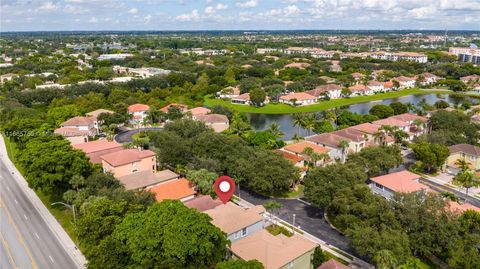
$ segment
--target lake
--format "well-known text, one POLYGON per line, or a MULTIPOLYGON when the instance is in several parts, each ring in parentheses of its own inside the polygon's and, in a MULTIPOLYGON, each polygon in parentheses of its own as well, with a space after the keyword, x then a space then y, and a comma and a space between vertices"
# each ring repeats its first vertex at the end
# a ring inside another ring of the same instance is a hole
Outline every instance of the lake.
MULTIPOLYGON (((394 102, 398 101, 402 103, 410 103, 417 105, 424 97, 428 103, 432 105, 437 101, 444 100, 451 105, 459 105, 463 100, 468 100, 474 103, 478 102, 469 97, 458 97, 445 94, 420 94, 418 95, 412 95, 395 98, 380 100, 364 103, 354 104, 346 107, 349 111, 361 114, 367 114, 374 105, 380 104, 384 104, 388 105, 394 102)), ((306 129, 299 128, 293 125, 293 118, 292 114, 265 114, 247 113, 247 117, 254 130, 257 131, 268 129, 271 124, 275 122, 280 125, 280 130, 285 134, 282 139, 287 140, 292 138, 297 133, 301 136, 306 136, 310 133, 306 129)), ((310 135, 313 134, 311 131, 310 135)))

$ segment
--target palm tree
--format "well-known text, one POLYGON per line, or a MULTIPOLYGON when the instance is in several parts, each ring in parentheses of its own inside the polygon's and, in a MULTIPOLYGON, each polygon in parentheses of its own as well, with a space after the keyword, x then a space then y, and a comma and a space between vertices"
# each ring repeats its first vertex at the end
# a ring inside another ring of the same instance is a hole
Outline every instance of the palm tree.
POLYGON ((466 196, 465 200, 467 201, 468 197, 468 192, 470 188, 475 187, 479 187, 480 185, 480 181, 478 177, 476 176, 475 172, 469 169, 468 169, 464 171, 459 171, 459 172, 453 179, 453 183, 462 187, 466 189, 466 196))
POLYGON ((112 141, 115 134, 115 133, 117 126, 116 124, 111 124, 109 125, 104 125, 102 126, 102 130, 105 134, 108 141, 112 141))
POLYGON ((303 125, 303 123, 305 116, 305 114, 301 113, 296 113, 294 114, 293 115, 293 123, 295 127, 296 125, 298 129, 298 133, 300 133, 300 127, 304 126, 303 125))
POLYGON ((284 134, 284 133, 280 131, 279 127, 280 127, 278 123, 274 122, 269 126, 269 127, 268 131, 272 133, 277 139, 282 137, 284 134))
POLYGON ((454 164, 458 166, 462 172, 463 172, 468 170, 470 165, 472 164, 468 162, 463 159, 457 159, 454 164))
POLYGON ((345 157, 347 150, 349 146, 349 142, 345 140, 341 140, 339 145, 342 153, 342 159, 343 163, 345 161, 345 157))
POLYGON ((311 132, 315 127, 315 125, 316 121, 314 116, 315 115, 310 114, 306 115, 303 121, 303 125, 302 127, 307 130, 309 135, 311 134, 311 132))
POLYGON ((295 133, 292 138, 292 140, 293 140, 297 142, 299 142, 299 141, 304 139, 304 138, 300 136, 296 133, 295 133))

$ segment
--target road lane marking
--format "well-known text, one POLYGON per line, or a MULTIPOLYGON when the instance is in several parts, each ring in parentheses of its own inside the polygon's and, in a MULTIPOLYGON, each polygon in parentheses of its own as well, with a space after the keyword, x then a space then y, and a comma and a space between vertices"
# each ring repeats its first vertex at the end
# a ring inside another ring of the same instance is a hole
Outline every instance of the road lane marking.
POLYGON ((52 263, 55 263, 54 259, 49 255, 50 256, 48 256, 52 263))
POLYGON ((10 191, 10 189, 7 185, 7 190, 10 191))
POLYGON ((10 248, 7 241, 5 239, 1 233, 0 234, 0 240, 4 246, 6 250, 8 258, 9 258, 10 264, 14 267, 12 268, 18 269, 18 268, 15 262, 11 253, 10 248))
POLYGON ((24 213, 23 215, 26 221, 27 219, 28 221, 28 218, 24 213))
POLYGON ((15 198, 14 200, 15 204, 19 205, 18 204, 18 202, 15 198))
POLYGON ((33 268, 35 269, 39 269, 37 265, 35 260, 34 260, 29 248, 27 246, 24 239, 15 223, 14 223, 13 219, 4 202, 2 198, 0 196, 0 206, 2 206, 7 214, 9 223, 12 225, 16 233, 16 235, 20 242, 22 246, 23 246, 27 253, 31 262, 33 268))
POLYGON ((39 235, 37 235, 39 234, 35 232, 34 235, 38 238, 36 239, 40 239, 39 235))

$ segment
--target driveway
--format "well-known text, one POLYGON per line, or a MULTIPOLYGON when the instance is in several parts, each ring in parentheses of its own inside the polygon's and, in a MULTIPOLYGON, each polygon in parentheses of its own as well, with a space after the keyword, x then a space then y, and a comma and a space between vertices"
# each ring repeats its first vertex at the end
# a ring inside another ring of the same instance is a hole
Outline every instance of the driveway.
POLYGON ((133 135, 143 131, 160 131, 164 129, 161 127, 149 127, 147 128, 142 128, 130 130, 125 131, 121 132, 114 137, 115 141, 119 143, 129 143, 133 141, 132 137, 133 135))
POLYGON ((301 229, 344 251, 355 254, 354 250, 349 245, 349 239, 331 227, 330 226, 323 217, 323 211, 317 208, 308 205, 296 199, 270 198, 241 188, 240 192, 236 189, 236 195, 239 195, 243 199, 255 205, 262 205, 270 200, 274 200, 282 204, 283 208, 279 210, 279 214, 275 215, 288 223, 292 224, 293 220, 293 214, 295 214, 295 226, 300 226, 301 229))

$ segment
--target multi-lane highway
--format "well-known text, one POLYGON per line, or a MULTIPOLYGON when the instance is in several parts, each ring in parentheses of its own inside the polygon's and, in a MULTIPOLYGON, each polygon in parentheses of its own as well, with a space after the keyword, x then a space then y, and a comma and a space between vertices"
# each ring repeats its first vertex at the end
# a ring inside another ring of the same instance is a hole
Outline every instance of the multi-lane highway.
POLYGON ((51 221, 52 216, 42 216, 41 214, 50 214, 45 208, 39 209, 42 205, 36 204, 23 188, 28 188, 17 181, 24 178, 18 177, 9 165, 12 165, 5 159, 4 150, 3 139, 0 138, 0 255, 0 269, 74 269, 83 267, 83 258, 75 248, 70 238, 65 238, 66 233, 58 228, 58 222, 56 227, 51 221))

